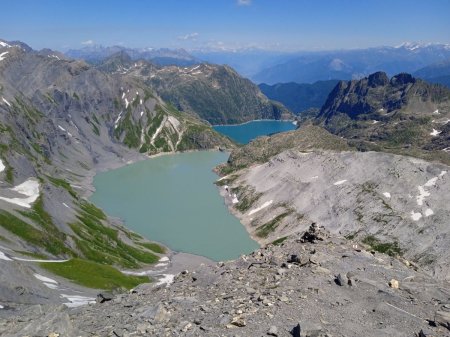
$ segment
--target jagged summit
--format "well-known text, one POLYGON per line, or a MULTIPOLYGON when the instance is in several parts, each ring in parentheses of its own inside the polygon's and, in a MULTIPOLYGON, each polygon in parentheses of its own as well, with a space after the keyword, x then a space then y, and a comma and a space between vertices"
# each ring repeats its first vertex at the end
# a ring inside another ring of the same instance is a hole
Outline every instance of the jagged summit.
POLYGON ((412 75, 405 73, 398 74, 389 79, 386 73, 382 72, 378 72, 359 80, 342 81, 337 85, 329 95, 318 116, 320 118, 324 118, 328 120, 337 114, 341 113, 345 114, 351 118, 359 118, 362 114, 366 118, 381 118, 387 114, 405 108, 410 104, 414 105, 418 99, 423 105, 436 106, 447 100, 450 94, 450 90, 440 86, 430 84, 421 80, 414 78, 412 75))

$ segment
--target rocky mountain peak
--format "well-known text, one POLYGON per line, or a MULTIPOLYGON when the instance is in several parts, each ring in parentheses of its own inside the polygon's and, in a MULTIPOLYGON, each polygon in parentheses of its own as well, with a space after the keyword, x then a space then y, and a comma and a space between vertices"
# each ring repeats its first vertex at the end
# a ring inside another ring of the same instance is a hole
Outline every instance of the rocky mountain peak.
POLYGON ((359 80, 345 81, 338 83, 328 97, 320 112, 319 117, 329 120, 337 114, 344 114, 353 119, 359 118, 363 115, 368 118, 373 119, 381 118, 382 114, 396 111, 405 107, 412 101, 419 100, 424 103, 427 102, 437 102, 448 96, 449 91, 443 87, 433 85, 423 81, 415 79, 411 74, 403 73, 393 76, 390 80, 385 72, 376 72, 365 78, 359 80))
POLYGON ((401 73, 397 75, 392 77, 390 83, 391 85, 398 86, 409 84, 412 84, 416 82, 416 79, 410 74, 405 73, 401 73))
POLYGON ((384 72, 377 72, 370 75, 369 74, 368 81, 368 85, 372 87, 381 86, 387 85, 389 83, 389 79, 386 73, 384 72))

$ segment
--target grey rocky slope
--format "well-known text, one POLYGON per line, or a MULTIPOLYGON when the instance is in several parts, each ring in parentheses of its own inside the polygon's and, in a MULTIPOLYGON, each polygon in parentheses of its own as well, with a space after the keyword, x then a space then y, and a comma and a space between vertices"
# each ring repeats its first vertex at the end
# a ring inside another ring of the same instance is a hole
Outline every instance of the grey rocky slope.
POLYGON ((113 55, 97 67, 115 73, 128 74, 140 78, 161 97, 181 111, 192 114, 213 124, 233 124, 245 122, 256 119, 283 119, 292 118, 292 114, 281 104, 270 100, 262 93, 258 87, 249 80, 242 77, 230 67, 203 63, 194 66, 184 67, 171 66, 167 67, 160 67, 144 61, 133 61, 124 53, 113 55))
MULTIPOLYGON (((32 275, 44 273, 38 260, 74 259, 76 263, 113 265, 119 268, 136 268, 158 260, 160 255, 141 245, 147 241, 124 228, 118 221, 109 218, 85 199, 92 189, 91 182, 96 170, 107 169, 145 158, 147 154, 200 149, 227 148, 234 146, 230 141, 193 116, 180 112, 165 102, 137 77, 121 74, 111 75, 98 70, 82 61, 65 60, 47 51, 38 53, 16 45, 2 42, 0 46, 0 182, 0 252, 2 301, 41 303, 56 300, 57 295, 48 296, 49 288, 32 275)), ((107 287, 121 286, 114 282, 107 287)), ((146 279, 129 277, 135 281, 146 279)))
POLYGON ((333 236, 312 225, 307 232, 295 235, 277 246, 271 245, 234 261, 187 271, 180 273, 170 287, 153 287, 149 285, 141 285, 130 293, 116 296, 112 300, 70 310, 66 308, 47 305, 11 308, 7 311, 0 311, 4 321, 0 324, 0 332, 5 336, 235 336, 344 336, 348 337, 365 336, 449 336, 450 288, 448 283, 435 280, 407 261, 368 251, 354 242, 333 236))
MULTIPOLYGON (((236 172, 222 180, 231 194, 236 194, 239 203, 229 205, 257 241, 267 243, 303 230, 312 222, 319 223, 336 235, 345 235, 361 242, 370 242, 376 245, 378 240, 386 244, 384 250, 393 254, 401 254, 413 261, 438 278, 450 279, 448 225, 450 213, 447 192, 450 186, 448 177, 449 167, 442 164, 428 162, 408 157, 376 152, 347 152, 313 151, 303 152, 301 147, 281 153, 263 164, 236 172)), ((222 185, 222 193, 231 200, 222 185)))

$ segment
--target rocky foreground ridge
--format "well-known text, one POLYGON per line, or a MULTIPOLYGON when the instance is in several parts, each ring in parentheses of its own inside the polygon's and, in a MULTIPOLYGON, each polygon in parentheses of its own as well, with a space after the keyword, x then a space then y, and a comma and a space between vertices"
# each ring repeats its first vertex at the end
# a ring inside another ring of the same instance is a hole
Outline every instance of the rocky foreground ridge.
POLYGON ((96 304, 71 310, 60 306, 13 306, 1 311, 0 333, 4 336, 226 336, 391 336, 450 336, 450 284, 432 279, 418 267, 404 259, 397 259, 365 248, 348 239, 332 236, 313 223, 306 232, 297 234, 277 245, 270 245, 238 260, 211 266, 204 266, 197 270, 187 270, 179 274, 169 287, 162 286, 142 285, 128 293, 115 296, 104 294, 98 296, 96 304))

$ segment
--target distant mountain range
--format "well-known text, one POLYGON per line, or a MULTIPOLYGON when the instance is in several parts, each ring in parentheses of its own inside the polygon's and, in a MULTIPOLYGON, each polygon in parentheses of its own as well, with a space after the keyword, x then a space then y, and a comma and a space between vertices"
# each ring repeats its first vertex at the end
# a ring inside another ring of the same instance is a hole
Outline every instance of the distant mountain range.
POLYGON ((364 49, 321 52, 307 52, 294 57, 284 62, 264 69, 252 76, 254 82, 272 84, 282 82, 312 83, 321 80, 337 79, 346 80, 361 78, 377 71, 383 71, 390 75, 402 72, 407 72, 411 73, 419 69, 434 63, 440 62, 450 58, 450 45, 436 44, 421 45, 417 44, 404 44, 396 47, 384 47, 364 49))
POLYGON ((361 78, 377 71, 384 71, 391 76, 401 72, 413 73, 422 68, 445 60, 450 58, 450 44, 429 44, 405 43, 395 47, 385 46, 361 49, 347 50, 290 52, 278 52, 256 49, 248 49, 232 51, 192 51, 193 55, 199 59, 214 63, 230 65, 241 74, 249 78, 256 83, 264 83, 271 84, 292 82, 301 83, 313 83, 317 81, 335 79, 347 80, 361 78))
POLYGON ((419 70, 414 73, 415 76, 421 78, 430 82, 435 83, 442 84, 450 88, 450 58, 443 61, 432 64, 419 70))
POLYGON ((183 49, 174 49, 162 48, 158 49, 154 48, 129 48, 121 46, 114 46, 106 47, 98 45, 93 45, 91 46, 87 46, 81 49, 72 49, 64 53, 69 57, 77 59, 82 59, 90 63, 98 63, 111 56, 120 52, 126 52, 132 60, 146 60, 162 66, 169 65, 188 66, 201 62, 183 49))
POLYGON ((269 99, 280 102, 293 112, 297 114, 303 111, 313 108, 320 109, 325 102, 329 94, 340 80, 329 80, 327 81, 318 81, 312 84, 305 83, 301 84, 292 82, 288 83, 279 83, 274 85, 270 85, 263 83, 258 86, 261 90, 269 99))

